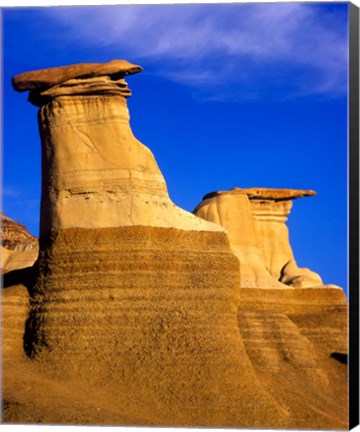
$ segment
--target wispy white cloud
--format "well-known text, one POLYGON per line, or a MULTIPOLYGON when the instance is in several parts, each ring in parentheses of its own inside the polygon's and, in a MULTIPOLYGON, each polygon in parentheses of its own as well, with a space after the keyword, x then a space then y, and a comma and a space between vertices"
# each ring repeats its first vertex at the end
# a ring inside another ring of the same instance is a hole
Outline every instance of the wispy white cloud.
POLYGON ((255 97, 263 95, 267 88, 278 89, 278 94, 284 97, 312 94, 331 96, 345 94, 347 85, 347 25, 346 3, 336 8, 323 4, 287 3, 250 4, 119 6, 72 8, 50 8, 45 12, 48 22, 60 27, 63 31, 50 33, 61 39, 62 43, 97 49, 145 63, 151 71, 183 84, 197 87, 210 98, 219 93, 255 97))
POLYGON ((11 186, 4 186, 1 191, 2 192, 2 196, 6 198, 19 198, 21 194, 21 190, 18 189, 18 188, 11 186))

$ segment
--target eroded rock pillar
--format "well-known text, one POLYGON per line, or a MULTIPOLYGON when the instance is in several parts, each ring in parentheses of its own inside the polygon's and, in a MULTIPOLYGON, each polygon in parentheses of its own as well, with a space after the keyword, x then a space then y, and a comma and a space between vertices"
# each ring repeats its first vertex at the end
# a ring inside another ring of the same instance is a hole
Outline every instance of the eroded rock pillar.
POLYGON ((251 188, 246 189, 234 188, 229 191, 221 191, 207 194, 193 212, 206 220, 218 223, 227 230, 232 248, 239 260, 240 268, 241 287, 254 288, 286 288, 284 286, 303 287, 322 286, 322 281, 320 276, 308 269, 297 266, 289 240, 289 232, 285 223, 292 206, 292 200, 296 198, 315 195, 313 191, 283 189, 251 188))
POLYGON ((150 150, 135 138, 129 124, 129 114, 126 100, 131 94, 124 77, 142 71, 140 67, 123 60, 116 60, 106 64, 84 64, 30 72, 16 76, 13 81, 14 87, 20 91, 30 90, 29 101, 40 107, 39 114, 39 127, 42 144, 42 166, 41 237, 60 230, 74 227, 85 228, 97 228, 142 225, 216 231, 222 231, 217 225, 210 224, 175 206, 169 198, 165 181, 150 150))

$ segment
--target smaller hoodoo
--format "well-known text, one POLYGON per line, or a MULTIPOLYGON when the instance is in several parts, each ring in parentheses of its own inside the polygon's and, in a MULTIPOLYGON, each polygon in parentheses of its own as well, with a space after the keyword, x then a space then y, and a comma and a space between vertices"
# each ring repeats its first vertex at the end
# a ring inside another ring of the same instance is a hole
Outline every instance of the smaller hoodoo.
POLYGON ((262 188, 234 188, 228 191, 220 191, 207 194, 196 208, 193 213, 206 220, 217 223, 227 229, 232 250, 239 260, 240 266, 240 283, 242 288, 264 288, 268 287, 274 288, 297 287, 302 288, 324 286, 321 277, 316 273, 306 268, 298 268, 289 240, 289 232, 285 223, 292 207, 294 199, 317 195, 313 190, 276 189, 262 188))

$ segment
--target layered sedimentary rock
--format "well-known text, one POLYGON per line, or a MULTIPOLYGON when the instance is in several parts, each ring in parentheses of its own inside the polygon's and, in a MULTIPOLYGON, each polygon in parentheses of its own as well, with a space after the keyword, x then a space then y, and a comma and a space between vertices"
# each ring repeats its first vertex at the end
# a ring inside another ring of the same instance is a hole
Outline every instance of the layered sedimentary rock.
POLYGON ((13 79, 14 88, 21 91, 30 90, 29 100, 41 106, 39 113, 39 126, 42 142, 42 189, 40 233, 42 237, 61 230, 74 227, 89 228, 98 228, 141 225, 163 227, 175 227, 179 229, 221 231, 220 227, 197 218, 174 205, 169 198, 165 181, 150 150, 135 138, 130 127, 126 99, 131 93, 123 77, 141 71, 140 67, 122 60, 116 60, 104 65, 92 64, 76 65, 21 74, 13 79))
POLYGON ((38 255, 38 239, 29 233, 25 227, 6 216, 2 213, 0 213, 1 219, 1 269, 3 273, 9 271, 32 266, 38 255))
POLYGON ((18 332, 11 362, 6 363, 4 377, 5 421, 72 423, 266 427, 315 428, 346 428, 346 366, 339 361, 346 353, 344 322, 346 303, 340 289, 293 288, 279 281, 294 283, 294 263, 284 220, 292 198, 299 196, 299 192, 252 189, 208 197, 198 209, 201 219, 176 207, 169 199, 165 182, 151 152, 134 137, 130 128, 126 100, 130 93, 123 76, 141 71, 139 67, 124 61, 114 61, 107 64, 86 64, 26 73, 13 78, 14 87, 20 91, 30 90, 29 101, 40 107, 39 116, 43 163, 40 251, 38 262, 23 279, 27 284, 21 285, 21 274, 8 273, 8 292, 13 299, 13 288, 30 293, 29 313, 21 341, 18 332), (20 389, 14 376, 28 370, 26 385, 20 389), (13 359, 24 356, 24 351, 28 357, 20 364, 13 359), (29 389, 31 393, 31 403, 23 395, 29 389), (46 400, 38 394, 46 388, 46 400))
POLYGON ((12 81, 15 90, 20 92, 27 91, 32 91, 41 93, 49 88, 53 88, 60 84, 66 83, 72 79, 83 79, 101 77, 108 77, 115 81, 121 79, 125 76, 141 72, 142 68, 125 60, 113 60, 107 63, 83 63, 60 67, 45 69, 22 73, 14 77, 12 81))
POLYGON ((1 245, 6 248, 10 250, 25 251, 38 251, 38 242, 37 238, 30 233, 26 228, 26 227, 8 217, 1 212, 0 211, 1 223, 1 245))
POLYGON ((292 206, 292 200, 297 198, 316 195, 314 191, 284 189, 250 188, 246 189, 234 188, 229 191, 220 191, 205 195, 202 202, 195 208, 194 213, 203 219, 217 223, 226 228, 232 249, 239 259, 241 278, 241 287, 266 287, 281 288, 284 284, 296 287, 320 286, 323 284, 320 276, 308 269, 297 266, 289 241, 288 229, 285 223, 292 206))
MULTIPOLYGON (((27 287, 23 283, 24 278, 31 279, 28 271, 19 276, 21 278, 14 278, 9 285, 8 283, 6 274, 4 277, 5 281, 5 285, 2 289, 1 302, 2 302, 1 309, 2 309, 1 320, 2 360, 5 361, 9 360, 14 361, 20 360, 25 357, 24 346, 25 323, 28 317, 29 305, 29 295, 27 287)), ((16 273, 16 270, 12 272, 16 273)))
POLYGON ((1 270, 4 280, 4 285, 1 298, 2 302, 1 326, 2 330, 2 359, 9 359, 20 358, 24 356, 23 343, 24 330, 29 306, 29 297, 27 288, 19 281, 23 278, 16 277, 21 273, 29 279, 29 269, 34 263, 38 256, 38 239, 28 232, 24 226, 1 213, 1 270), (9 274, 12 279, 8 285, 8 278, 9 274))
POLYGON ((347 411, 347 303, 343 290, 333 285, 323 285, 321 277, 311 270, 298 268, 289 241, 289 234, 285 223, 291 208, 293 199, 316 194, 312 191, 256 188, 243 189, 235 188, 229 191, 224 191, 207 194, 194 211, 200 217, 220 224, 227 229, 232 250, 238 258, 240 267, 240 298, 238 310, 238 323, 246 351, 258 376, 266 389, 272 393, 279 404, 285 404, 293 421, 289 427, 303 427, 301 418, 311 417, 310 410, 319 414, 310 421, 313 428, 327 428, 339 421, 346 425, 347 411))
POLYGON ((274 395, 279 404, 284 404, 289 408, 290 418, 294 419, 293 427, 299 428, 308 423, 313 428, 333 428, 336 423, 342 428, 347 428, 348 389, 347 384, 347 302, 342 289, 329 287, 309 288, 272 289, 250 288, 241 291, 238 313, 239 328, 243 339, 246 351, 258 376, 266 389, 274 395))

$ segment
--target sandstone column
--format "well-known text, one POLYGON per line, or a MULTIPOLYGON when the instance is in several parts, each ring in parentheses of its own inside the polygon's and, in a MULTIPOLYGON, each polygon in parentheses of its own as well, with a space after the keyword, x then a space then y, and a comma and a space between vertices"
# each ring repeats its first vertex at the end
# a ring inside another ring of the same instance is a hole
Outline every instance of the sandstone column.
POLYGON ((221 231, 220 227, 208 223, 177 207, 170 201, 164 179, 150 150, 135 138, 130 127, 126 100, 131 94, 124 76, 140 72, 142 68, 123 60, 118 60, 105 64, 84 64, 31 72, 16 76, 13 81, 15 89, 21 91, 30 90, 29 101, 41 107, 39 113, 39 126, 42 142, 42 166, 41 237, 63 229, 76 227, 87 228, 97 228, 140 225, 214 231, 221 231))
POLYGON ((250 202, 257 230, 258 235, 261 240, 261 247, 265 262, 266 267, 274 278, 288 285, 301 288, 324 285, 321 278, 318 274, 306 268, 298 268, 289 240, 289 232, 286 222, 291 210, 294 199, 316 195, 316 191, 308 190, 278 189, 257 188, 245 189, 250 202))
POLYGON ((246 189, 234 188, 229 191, 221 191, 207 194, 193 212, 197 215, 209 221, 215 222, 225 227, 228 233, 232 249, 240 261, 241 287, 278 288, 285 288, 285 285, 297 287, 322 286, 322 281, 319 275, 307 269, 298 268, 289 241, 288 229, 285 223, 292 206, 292 200, 297 198, 315 195, 314 191, 283 189, 251 188, 246 189))

